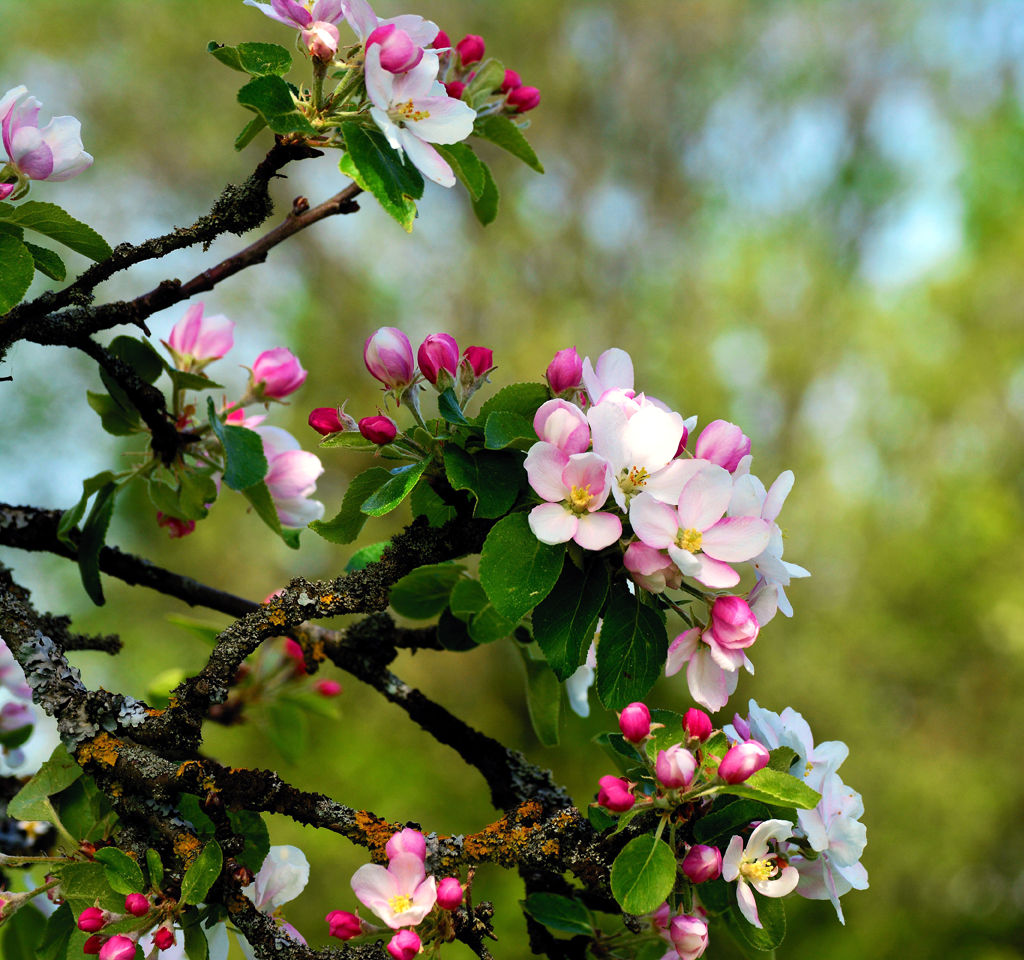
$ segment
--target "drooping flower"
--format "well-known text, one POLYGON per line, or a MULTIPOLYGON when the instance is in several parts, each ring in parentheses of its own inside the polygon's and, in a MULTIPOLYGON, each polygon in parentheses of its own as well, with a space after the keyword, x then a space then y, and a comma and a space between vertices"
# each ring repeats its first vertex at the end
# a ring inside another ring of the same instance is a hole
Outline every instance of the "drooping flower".
MULTIPOLYGON (((243 889, 244 894, 260 912, 274 917, 282 933, 306 946, 306 940, 295 928, 277 915, 278 908, 297 897, 308 883, 310 872, 309 863, 301 850, 293 846, 273 846, 270 850, 253 882, 243 889)), ((226 957, 228 948, 224 924, 218 924, 206 932, 210 945, 210 956, 226 957)), ((236 933, 239 945, 248 960, 255 960, 255 955, 250 944, 241 933, 236 933)))
POLYGON ((204 302, 199 302, 189 307, 183 316, 173 327, 165 345, 171 353, 176 367, 180 370, 195 372, 227 354, 234 345, 233 330, 236 324, 223 315, 204 316, 204 302))
POLYGON ((242 0, 245 4, 256 8, 272 19, 299 30, 303 41, 313 56, 326 60, 332 58, 336 52, 340 40, 337 25, 345 18, 346 0, 317 0, 312 6, 291 0, 271 0, 270 4, 261 3, 256 0, 242 0))
POLYGON ((762 822, 754 829, 745 846, 741 836, 733 836, 723 858, 722 876, 726 882, 737 882, 736 894, 740 911, 747 920, 756 927, 761 928, 756 902, 750 887, 765 896, 775 898, 784 896, 795 889, 799 880, 799 873, 795 867, 779 864, 777 854, 769 852, 769 841, 784 841, 792 835, 793 824, 784 820, 771 819, 762 822))
MULTIPOLYGON (((725 706, 738 683, 738 667, 724 666, 719 661, 721 650, 715 650, 716 644, 710 630, 702 635, 700 626, 681 633, 670 645, 665 670, 666 676, 672 676, 680 671, 683 665, 687 664, 687 680, 689 692, 695 701, 713 713, 725 706)), ((741 663, 749 672, 753 673, 753 667, 744 655, 741 663)))
POLYGON ((352 877, 351 884, 358 899, 393 929, 419 924, 432 908, 436 900, 436 878, 425 874, 423 860, 411 853, 401 853, 393 858, 387 868, 376 864, 367 864, 359 868, 352 877))
POLYGON ((282 347, 265 351, 258 355, 252 366, 252 382, 254 388, 259 388, 259 399, 282 399, 298 390, 306 380, 308 373, 302 366, 298 358, 287 349, 282 347))
POLYGON ((309 498, 316 489, 316 480, 324 471, 321 461, 314 454, 302 450, 298 440, 281 428, 271 426, 255 428, 255 432, 260 435, 269 467, 265 480, 282 525, 286 527, 304 527, 323 516, 326 507, 320 502, 309 498))
POLYGON ((196 520, 184 520, 165 514, 161 511, 157 511, 156 516, 158 526, 166 528, 170 539, 178 539, 189 535, 195 531, 196 527, 196 520))

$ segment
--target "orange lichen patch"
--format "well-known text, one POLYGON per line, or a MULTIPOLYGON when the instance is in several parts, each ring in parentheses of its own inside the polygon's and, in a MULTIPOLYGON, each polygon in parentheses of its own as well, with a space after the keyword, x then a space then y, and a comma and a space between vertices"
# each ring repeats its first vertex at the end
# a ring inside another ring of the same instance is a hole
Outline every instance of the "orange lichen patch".
POLYGON ((103 731, 96 737, 80 746, 76 753, 76 759, 83 767, 86 763, 94 762, 113 767, 117 762, 121 746, 118 740, 103 731))
POLYGON ((332 594, 322 594, 319 601, 324 604, 332 604, 337 598, 332 594))
MULTIPOLYGON (((542 826, 541 820, 542 808, 538 801, 527 801, 500 820, 488 826, 478 833, 466 837, 462 846, 467 858, 473 861, 490 861, 506 867, 513 866, 522 860, 531 839, 542 826)), ((553 839, 545 842, 543 852, 553 856, 558 854, 558 841, 553 839)))
POLYGON ((287 615, 283 610, 278 608, 279 609, 268 609, 267 614, 267 618, 270 623, 275 626, 284 626, 287 622, 287 615))
POLYGON ((324 643, 322 639, 316 639, 311 645, 311 650, 310 650, 312 657, 317 663, 321 663, 326 659, 326 655, 324 651, 324 643))
POLYGON ((160 709, 151 708, 146 710, 147 715, 153 717, 160 716, 164 714, 166 710, 160 709))
POLYGON ((200 761, 184 761, 179 767, 176 772, 176 776, 180 778, 186 775, 188 768, 193 765, 201 766, 200 761))
POLYGON ((119 797, 123 795, 123 789, 122 785, 118 782, 111 783, 110 791, 113 795, 119 797))
POLYGON ((207 776, 202 782, 202 788, 208 792, 220 792, 221 788, 216 785, 215 779, 211 776, 207 776))
POLYGON ((173 847, 174 852, 186 868, 192 864, 198 856, 203 846, 197 838, 188 834, 182 833, 175 836, 173 847))
POLYGON ((382 862, 386 859, 385 848, 387 843, 395 834, 403 829, 403 824, 391 824, 367 811, 356 811, 355 817, 359 831, 365 837, 373 858, 382 862))

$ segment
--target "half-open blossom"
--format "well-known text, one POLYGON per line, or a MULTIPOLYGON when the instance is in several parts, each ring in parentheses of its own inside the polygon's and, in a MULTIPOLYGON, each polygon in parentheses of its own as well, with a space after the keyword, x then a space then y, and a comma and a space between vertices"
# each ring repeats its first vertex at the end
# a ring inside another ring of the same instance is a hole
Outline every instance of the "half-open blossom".
POLYGON ((703 742, 708 739, 713 731, 713 726, 709 716, 699 709, 689 708, 684 716, 682 724, 689 738, 703 742))
POLYGON ((759 632, 759 625, 756 618, 747 603, 740 597, 729 595, 715 598, 707 631, 717 646, 723 650, 732 652, 731 661, 735 667, 742 665, 742 657, 735 654, 754 644, 759 632))
POLYGON ((404 828, 392 836, 386 844, 385 851, 389 861, 402 854, 410 854, 417 857, 421 861, 425 860, 426 854, 426 841, 424 835, 418 830, 411 828, 404 828))
POLYGON ((463 65, 467 65, 478 62, 483 59, 485 52, 485 43, 482 37, 478 35, 467 35, 456 44, 455 48, 459 55, 463 65))
POLYGON ((99 960, 134 960, 136 953, 136 941, 124 935, 119 934, 111 938, 104 943, 99 952, 99 960))
POLYGON ((377 27, 368 37, 365 45, 367 49, 377 43, 380 47, 380 60, 382 68, 394 74, 403 73, 415 67, 423 57, 424 49, 414 42, 408 33, 391 22, 377 27))
POLYGON ((784 841, 792 835, 793 824, 788 821, 771 819, 761 822, 753 831, 745 846, 741 836, 733 836, 723 858, 722 875, 726 882, 737 882, 736 894, 740 911, 747 920, 756 927, 761 928, 756 902, 750 887, 766 897, 781 897, 793 891, 797 885, 800 876, 796 868, 778 862, 777 855, 769 851, 769 840, 784 841))
POLYGON ((535 109, 539 105, 541 98, 541 94, 538 88, 527 86, 521 86, 509 92, 506 99, 508 104, 516 109, 517 112, 522 113, 535 109))
POLYGON ((655 768, 658 781, 663 786, 669 789, 688 789, 696 770, 696 760, 690 751, 678 744, 673 744, 665 750, 658 751, 655 768))
POLYGON ((125 906, 126 912, 136 917, 143 916, 149 912, 150 906, 149 900, 143 894, 137 893, 131 893, 126 896, 125 901, 125 906))
POLYGON ((383 25, 393 25, 406 33, 414 43, 424 48, 434 45, 437 49, 449 47, 448 37, 440 32, 436 24, 417 15, 407 14, 385 19, 378 18, 366 0, 344 0, 345 15, 350 25, 364 45, 368 45, 368 41, 374 30, 383 25))
POLYGON ((446 377, 444 386, 450 386, 455 380, 460 360, 458 344, 450 335, 442 333, 427 335, 417 351, 417 359, 420 371, 424 378, 433 385, 437 387, 439 378, 443 376, 441 371, 445 371, 450 377, 450 381, 446 377))
POLYGON ((450 911, 457 909, 461 904, 463 900, 463 892, 462 887, 458 879, 453 877, 449 877, 442 880, 438 886, 437 895, 437 903, 442 909, 450 911))
POLYGON ((381 47, 375 44, 366 52, 365 75, 367 93, 373 105, 369 113, 393 148, 401 155, 406 155, 425 177, 445 187, 455 186, 455 177, 450 166, 430 144, 452 144, 466 139, 472 132, 476 113, 468 104, 450 97, 437 79, 439 65, 437 54, 426 50, 418 65, 407 72, 396 75, 386 70, 381 64, 381 47))
MULTIPOLYGON (((16 175, 20 180, 65 181, 77 176, 93 163, 93 157, 84 151, 80 133, 82 124, 71 116, 55 117, 44 128, 39 128, 38 121, 41 104, 33 97, 23 98, 27 92, 26 86, 19 86, 7 91, 0 100, 0 128, 4 150, 8 161, 7 168, 0 171, 4 176, 16 175)), ((14 191, 6 191, 8 196, 14 191)))
MULTIPOLYGON (((677 636, 670 645, 665 670, 666 676, 672 676, 680 671, 683 665, 687 665, 687 681, 689 692, 695 701, 713 713, 725 706, 729 697, 735 691, 738 681, 738 669, 718 662, 713 649, 713 639, 709 632, 702 635, 701 627, 694 627, 677 636)), ((753 668, 745 657, 742 664, 752 673, 753 668)))
POLYGON ((607 775, 599 779, 598 804, 614 812, 624 812, 632 808, 635 802, 630 783, 623 778, 607 775))
POLYGON ((297 358, 286 348, 274 348, 260 354, 253 363, 252 378, 254 385, 261 386, 260 397, 267 399, 282 399, 299 389, 305 381, 308 375, 297 358))
POLYGON ((345 18, 346 0, 318 0, 310 7, 294 0, 271 0, 270 4, 260 3, 255 0, 244 0, 245 4, 256 8, 272 19, 299 30, 303 41, 313 56, 326 60, 332 58, 336 52, 339 42, 338 24, 345 18))
POLYGON ((727 783, 736 784, 744 782, 755 773, 767 766, 771 758, 768 750, 762 745, 753 740, 733 745, 726 753, 719 764, 718 776, 727 783))
POLYGON ((386 948, 389 954, 396 960, 413 960, 421 952, 421 939, 413 930, 401 930, 393 936, 386 948))
POLYGON ((606 392, 610 390, 623 391, 633 396, 634 372, 632 361, 628 353, 618 348, 611 348, 598 358, 596 365, 592 365, 589 356, 583 360, 582 375, 591 404, 598 404, 606 392))
MULTIPOLYGON (((545 375, 552 392, 558 395, 579 387, 582 381, 583 371, 583 362, 575 347, 570 347, 557 352, 547 368, 545 375)), ((506 71, 506 79, 512 71, 506 71)))
POLYGON ((387 868, 377 864, 367 864, 359 868, 352 877, 351 884, 358 899, 393 929, 415 925, 421 922, 431 910, 436 900, 436 879, 432 876, 426 876, 423 860, 411 853, 401 853, 393 858, 387 868))
POLYGON ((97 932, 103 928, 107 922, 107 916, 103 910, 98 907, 90 907, 81 911, 77 923, 78 928, 84 932, 93 933, 97 932))
POLYGON ((361 419, 358 425, 359 431, 365 439, 372 443, 380 445, 387 445, 394 441, 397 435, 397 425, 394 420, 384 415, 377 415, 361 419))
POLYGON ((535 431, 540 439, 556 447, 564 453, 570 455, 585 452, 590 444, 590 427, 586 416, 577 406, 562 399, 554 399, 546 402, 539 407, 533 421, 535 431))
POLYGON ((222 315, 204 316, 204 302, 199 302, 189 307, 183 316, 173 327, 165 345, 172 354, 177 368, 183 370, 196 371, 229 352, 234 345, 233 332, 235 323, 222 315))
POLYGON ((695 458, 708 460, 722 467, 730 473, 736 470, 742 458, 750 454, 751 440, 744 435, 741 428, 724 420, 716 420, 709 424, 698 437, 695 448, 695 458))
POLYGON ((323 516, 325 508, 321 502, 309 498, 316 489, 316 480, 324 471, 321 461, 314 454, 302 450, 298 440, 281 428, 271 426, 261 427, 254 428, 262 439, 264 453, 268 461, 269 468, 264 480, 269 490, 282 525, 286 527, 304 527, 323 516))
POLYGON ((325 920, 329 925, 329 935, 345 941, 352 939, 362 934, 362 922, 357 914, 339 910, 335 910, 326 915, 325 920))
POLYGON ((681 960, 696 960, 704 954, 708 943, 708 929, 707 924, 702 918, 686 915, 681 915, 672 919, 668 928, 668 933, 676 953, 681 960))
POLYGON ((697 844, 690 847, 680 866, 683 873, 691 883, 697 884, 716 879, 721 874, 722 862, 722 855, 718 848, 706 845, 697 844))
POLYGON ((625 739, 631 743, 638 744, 642 742, 649 736, 651 728, 651 713, 645 704, 641 702, 634 702, 627 705, 619 714, 618 719, 620 730, 625 739))
POLYGON ((416 365, 410 341, 403 331, 394 327, 382 327, 369 337, 364 344, 364 361, 368 371, 397 397, 414 381, 416 365))
POLYGON ((534 507, 529 516, 529 525, 534 534, 541 542, 552 544, 573 540, 585 549, 600 550, 618 540, 622 532, 619 518, 610 513, 599 511, 608 498, 611 482, 609 467, 604 459, 592 453, 582 453, 569 456, 550 443, 541 442, 530 448, 525 464, 531 486, 547 503, 534 507))
MULTIPOLYGON (((293 846, 273 846, 270 850, 253 882, 243 889, 243 894, 254 903, 257 910, 275 918, 279 929, 282 933, 304 945, 306 941, 296 929, 278 916, 278 908, 297 897, 308 883, 310 871, 309 863, 301 850, 293 846)), ((222 924, 215 927, 217 938, 223 942, 222 952, 215 951, 213 931, 207 933, 210 944, 210 955, 227 957, 227 936, 222 924)), ((241 948, 247 957, 255 956, 248 941, 239 933, 237 937, 241 948)))

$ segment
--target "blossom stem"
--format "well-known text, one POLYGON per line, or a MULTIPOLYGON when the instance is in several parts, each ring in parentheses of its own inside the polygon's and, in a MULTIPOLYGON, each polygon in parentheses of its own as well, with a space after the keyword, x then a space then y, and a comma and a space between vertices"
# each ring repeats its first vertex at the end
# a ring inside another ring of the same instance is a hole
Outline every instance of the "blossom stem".
POLYGON ((328 66, 328 62, 315 56, 311 58, 313 70, 311 91, 312 99, 312 105, 315 113, 318 114, 323 110, 323 88, 328 66))
POLYGON ((346 67, 349 71, 348 75, 341 80, 328 101, 327 106, 330 109, 335 103, 342 105, 348 101, 352 93, 359 85, 363 78, 362 71, 355 67, 346 67))

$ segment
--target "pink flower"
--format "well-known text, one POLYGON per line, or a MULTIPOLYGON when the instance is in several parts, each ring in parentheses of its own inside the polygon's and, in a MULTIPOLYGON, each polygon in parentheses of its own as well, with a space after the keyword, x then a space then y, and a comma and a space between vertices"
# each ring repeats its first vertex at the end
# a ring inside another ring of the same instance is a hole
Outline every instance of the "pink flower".
POLYGON ((697 884, 716 879, 721 874, 722 862, 722 854, 716 847, 698 844, 690 847, 681 864, 682 873, 693 883, 697 884))
POLYGON ((463 900, 463 892, 462 887, 458 879, 453 877, 442 879, 438 887, 437 894, 437 902, 440 907, 445 910, 452 911, 458 908, 461 904, 463 900))
POLYGON ((182 370, 198 370, 229 352, 234 344, 233 336, 234 322, 221 315, 204 317, 204 302, 199 302, 192 305, 174 326, 165 344, 171 352, 177 367, 182 370))
POLYGON ((402 930, 396 933, 386 948, 389 954, 396 960, 413 960, 421 952, 421 938, 412 930, 402 930))
POLYGON ((367 339, 364 345, 364 361, 368 371, 398 397, 415 379, 415 362, 411 346, 407 336, 400 329, 392 327, 382 327, 367 339))
POLYGON ((269 468, 264 480, 268 487, 282 525, 288 527, 306 527, 309 522, 322 518, 325 509, 323 503, 308 498, 316 490, 316 480, 324 471, 321 461, 313 454, 302 450, 298 441, 286 431, 279 427, 255 427, 262 440, 264 453, 268 461, 269 468))
POLYGON ((153 942, 157 949, 161 951, 166 950, 175 944, 175 936, 172 928, 168 926, 160 926, 152 935, 153 942))
POLYGON ((149 912, 150 904, 148 900, 143 894, 137 893, 133 893, 126 896, 125 903, 125 908, 128 913, 136 917, 140 917, 149 912))
POLYGON ((649 736, 651 727, 651 717, 649 709, 641 702, 633 702, 626 706, 618 716, 620 730, 625 739, 634 744, 638 744, 642 742, 649 736))
POLYGON ((530 448, 525 465, 531 486, 547 503, 534 507, 529 516, 529 525, 534 534, 541 542, 552 544, 573 540, 585 549, 600 550, 618 540, 622 531, 620 518, 606 512, 598 512, 607 500, 611 484, 610 471, 606 460, 592 453, 567 455, 553 445, 542 441, 530 448))
POLYGON ((312 56, 323 61, 331 61, 336 54, 340 39, 338 28, 334 24, 323 21, 315 21, 301 31, 301 36, 309 51, 312 56))
POLYGON ((578 406, 561 399, 554 399, 546 402, 539 407, 534 419, 534 429, 540 439, 556 447, 564 453, 571 455, 585 452, 590 444, 590 428, 586 417, 578 406))
POLYGON ((380 64, 386 70, 394 74, 403 73, 417 66, 424 54, 423 48, 416 44, 406 31, 399 28, 393 23, 388 23, 374 29, 365 41, 366 49, 375 44, 380 44, 380 64))
POLYGON ((392 836, 386 845, 385 852, 389 860, 403 854, 409 854, 415 856, 422 862, 426 856, 426 843, 424 835, 420 831, 410 828, 405 828, 392 836))
POLYGON ((459 349, 455 339, 444 333, 429 335, 420 346, 417 355, 418 362, 420 371, 428 382, 436 386, 441 370, 446 370, 454 382, 459 363, 459 349))
POLYGON ((169 538, 174 539, 184 537, 193 533, 196 527, 196 521, 192 520, 182 520, 166 515, 158 510, 156 515, 158 526, 167 528, 168 532, 169 538))
POLYGON ((592 366, 589 357, 583 360, 582 376, 591 403, 597 405, 608 390, 621 391, 633 397, 634 373, 631 357, 624 351, 618 348, 611 348, 598 358, 596 366, 592 366))
POLYGON ((374 864, 367 864, 359 868, 352 877, 351 884, 358 899, 393 929, 420 923, 431 910, 436 900, 436 879, 432 876, 426 876, 422 859, 411 853, 400 853, 392 859, 387 868, 374 864))
POLYGON ((733 719, 733 727, 736 734, 745 741, 751 739, 751 731, 748 722, 741 717, 738 713, 735 713, 733 719))
POLYGON ((695 450, 695 458, 708 460, 720 466, 731 473, 736 469, 742 458, 751 452, 751 440, 744 435, 738 426, 723 420, 716 420, 703 429, 697 440, 695 450))
POLYGON ((384 415, 371 416, 360 420, 358 425, 359 431, 366 440, 379 445, 386 445, 391 443, 397 435, 397 425, 394 420, 384 415))
MULTIPOLYGON (((510 69, 506 69, 504 78, 500 88, 501 92, 507 93, 523 85, 520 76, 516 71, 510 69)), ((571 348, 573 353, 575 353, 575 349, 571 348)), ((559 389, 555 392, 561 392, 559 389)))
POLYGON ((680 960, 696 960, 705 952, 708 942, 707 922, 699 918, 687 915, 674 917, 669 926, 669 935, 680 960))
POLYGON ((329 935, 340 939, 344 941, 349 940, 361 935, 362 931, 362 923, 357 914, 339 910, 328 913, 325 919, 329 926, 329 935))
POLYGON ((759 626, 756 618, 747 603, 740 597, 730 595, 716 598, 712 608, 712 613, 709 626, 711 636, 718 645, 726 650, 737 651, 750 646, 755 642, 759 632, 759 626))
POLYGON ((11 165, 21 179, 32 180, 66 181, 78 175, 93 163, 93 157, 84 151, 80 135, 81 123, 71 116, 55 117, 41 130, 37 124, 41 105, 33 96, 18 102, 28 92, 26 87, 20 86, 7 91, 0 100, 0 128, 4 150, 11 165))
POLYGON ((285 656, 291 660, 293 664, 293 671, 296 676, 302 676, 307 674, 304 655, 301 646, 293 639, 287 638, 285 642, 284 651, 285 656))
POLYGON ((683 725, 688 737, 703 742, 709 738, 714 729, 709 716, 702 711, 695 708, 689 708, 683 718, 683 725))
POLYGON ((507 103, 511 106, 516 108, 517 112, 524 113, 536 108, 540 104, 541 95, 539 89, 535 87, 524 86, 520 86, 509 92, 507 96, 507 103))
POLYGON ((14 191, 17 185, 16 183, 0 183, 0 201, 6 200, 14 191))
POLYGON ((323 679, 318 681, 314 685, 314 689, 322 696, 326 698, 332 698, 343 694, 343 686, 337 681, 329 679, 323 679))
POLYGON ((643 589, 656 594, 662 593, 667 589, 679 589, 682 581, 682 575, 678 568, 666 554, 640 541, 630 543, 625 552, 623 563, 632 576, 633 581, 643 589))
POLYGON ((309 414, 308 421, 309 426, 324 436, 338 432, 354 432, 358 430, 358 425, 354 419, 345 413, 343 404, 341 408, 316 408, 309 414))
POLYGON ((631 792, 631 785, 623 778, 607 775, 599 779, 598 804, 614 812, 623 812, 632 808, 636 800, 631 792))
MULTIPOLYGON (((582 381, 583 371, 583 362, 574 346, 557 352, 548 366, 545 376, 552 391, 556 394, 561 394, 579 387, 582 381)), ((519 76, 512 71, 506 71, 506 83, 508 83, 510 74, 514 75, 517 81, 519 76)))
MULTIPOLYGON (((407 14, 388 19, 379 19, 365 0, 334 0, 334 2, 341 2, 345 9, 345 17, 363 44, 367 45, 371 34, 381 25, 392 24, 406 32, 416 45, 425 48, 433 44, 437 47, 443 47, 449 45, 446 36, 443 44, 439 42, 442 35, 436 24, 419 16, 407 14)), ((314 6, 314 13, 318 10, 314 6)))
POLYGON ((277 348, 262 352, 253 364, 252 371, 254 384, 262 384, 261 398, 272 399, 281 399, 293 393, 302 386, 309 374, 302 367, 298 359, 286 348, 277 348))
POLYGON ((35 723, 35 714, 29 704, 15 701, 10 701, 0 708, 0 732, 7 733, 18 730, 35 723))
POLYGON ((134 960, 136 952, 136 941, 124 935, 116 935, 104 943, 99 952, 100 960, 134 960))
POLYGON ((78 928, 84 932, 93 933, 97 932, 105 926, 107 921, 105 912, 97 907, 90 907, 83 910, 80 914, 77 923, 78 928))
POLYGON ((461 59, 462 65, 468 65, 482 60, 485 53, 485 44, 483 38, 478 35, 467 35, 456 44, 456 49, 461 59))
POLYGON ((658 781, 665 787, 669 789, 688 789, 696 769, 696 760, 691 752, 678 744, 673 744, 666 750, 659 751, 656 762, 656 773, 658 781))
POLYGON ((245 4, 259 9, 268 17, 286 25, 300 30, 303 40, 312 55, 325 60, 333 58, 339 42, 337 26, 345 16, 345 3, 341 0, 316 0, 311 10, 295 0, 274 0, 269 4, 260 3, 255 0, 244 0, 245 4))
POLYGON ((727 751, 718 768, 718 776, 728 784, 737 784, 746 781, 751 775, 767 766, 771 759, 769 751, 762 745, 754 741, 748 741, 733 746, 727 751))
POLYGON ((493 351, 488 348, 476 346, 470 346, 464 351, 463 362, 467 362, 472 370, 476 378, 483 377, 494 368, 493 359, 493 351))
MULTIPOLYGON (((733 666, 730 658, 711 642, 710 631, 702 637, 700 626, 683 632, 670 644, 665 670, 666 676, 674 676, 686 663, 688 688, 693 699, 711 712, 717 712, 726 704, 730 695, 735 691, 738 680, 738 667, 733 666)), ((751 673, 753 669, 744 656, 741 662, 751 673)))

